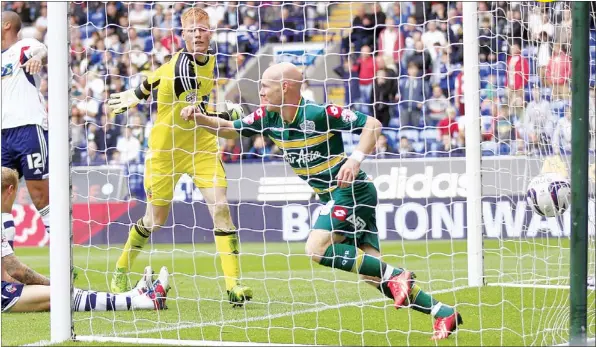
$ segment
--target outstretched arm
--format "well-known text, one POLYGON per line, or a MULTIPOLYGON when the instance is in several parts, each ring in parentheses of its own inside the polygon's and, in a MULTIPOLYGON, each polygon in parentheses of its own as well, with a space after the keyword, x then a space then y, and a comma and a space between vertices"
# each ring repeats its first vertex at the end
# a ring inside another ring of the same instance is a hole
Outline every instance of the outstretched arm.
POLYGON ((234 127, 233 122, 219 117, 211 117, 204 114, 196 107, 192 106, 188 106, 181 110, 181 117, 185 120, 190 121, 194 120, 196 124, 204 127, 207 131, 220 137, 231 139, 235 139, 239 137, 239 133, 234 127))
POLYGON ((50 285, 50 280, 44 276, 39 274, 30 268, 26 265, 20 262, 17 257, 13 254, 2 257, 2 262, 3 278, 4 276, 4 271, 9 276, 22 283, 28 285, 50 285))
POLYGON ((339 182, 339 187, 342 188, 348 187, 353 181, 359 172, 361 163, 364 160, 366 155, 371 153, 375 147, 377 140, 381 134, 382 128, 382 123, 375 118, 368 116, 360 136, 360 140, 356 148, 346 162, 341 167, 336 177, 339 182))

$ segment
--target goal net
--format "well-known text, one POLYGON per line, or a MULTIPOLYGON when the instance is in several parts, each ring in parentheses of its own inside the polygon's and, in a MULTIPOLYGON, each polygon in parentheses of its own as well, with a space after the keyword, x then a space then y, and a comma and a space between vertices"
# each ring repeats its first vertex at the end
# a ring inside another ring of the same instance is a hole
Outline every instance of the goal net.
MULTIPOLYGON (((272 63, 293 62, 303 71, 302 98, 321 104, 332 104, 374 116, 384 125, 381 137, 362 167, 377 188, 376 223, 384 262, 416 272, 416 284, 436 299, 458 310, 465 322, 450 338, 455 345, 555 345, 569 341, 570 212, 552 219, 533 214, 526 200, 527 183, 540 172, 570 173, 571 54, 571 6, 569 2, 477 2, 478 33, 478 37, 479 109, 466 115, 465 83, 474 78, 463 75, 465 56, 462 2, 385 2, 377 3, 252 1, 248 2, 71 2, 69 23, 72 82, 71 128, 73 155, 72 185, 73 256, 77 288, 108 291, 131 227, 146 213, 147 201, 160 192, 145 189, 149 144, 161 116, 158 88, 169 88, 171 95, 179 81, 165 77, 146 100, 119 115, 109 110, 109 95, 136 88, 185 48, 181 19, 186 11, 196 7, 206 10, 212 30, 210 57, 214 62, 213 74, 205 111, 223 112, 228 100, 240 104, 248 115, 260 107, 260 76, 272 63), (482 286, 469 286, 468 220, 468 190, 471 179, 466 170, 466 153, 479 145, 481 182, 482 286), (466 144, 466 117, 480 117, 481 143, 466 144)), ((307 166, 322 153, 284 153, 285 144, 257 135, 235 140, 218 139, 218 155, 225 170, 231 219, 238 231, 240 280, 253 289, 253 300, 238 309, 230 306, 221 254, 216 248, 209 198, 189 175, 178 175, 175 158, 167 168, 174 190, 168 217, 160 230, 153 232, 129 271, 131 284, 140 278, 147 264, 157 272, 164 265, 171 272, 167 311, 74 312, 74 330, 79 340, 188 345, 239 345, 255 343, 322 345, 427 345, 433 331, 433 317, 410 309, 395 310, 392 302, 354 274, 317 265, 305 253, 305 243, 317 217, 328 212, 311 187, 294 173, 287 162, 298 160, 307 166)), ((590 44, 590 141, 589 272, 594 279, 595 258, 594 229, 594 136, 596 52, 596 16, 592 13, 590 44)), ((31 227, 20 226, 16 245, 46 245, 31 227)), ((31 10, 31 25, 22 30, 47 42, 52 38, 42 36, 43 12, 31 10)), ((594 284, 588 290, 588 338, 596 335, 594 284)), ((347 156, 355 150, 361 135, 343 131, 343 144, 347 156)), ((37 223, 24 201, 15 212, 31 223, 37 223)), ((33 266, 38 254, 22 258, 33 266)), ((165 134, 180 127, 174 119, 165 134)))

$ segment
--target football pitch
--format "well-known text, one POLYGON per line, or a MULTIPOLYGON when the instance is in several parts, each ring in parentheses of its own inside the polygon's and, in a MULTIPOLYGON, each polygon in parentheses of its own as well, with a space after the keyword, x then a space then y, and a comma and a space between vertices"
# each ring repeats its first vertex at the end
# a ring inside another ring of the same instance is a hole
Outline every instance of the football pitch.
MULTIPOLYGON (((151 253, 142 253, 136 261, 131 280, 136 281, 147 264, 151 264, 156 272, 164 265, 173 273, 168 301, 169 309, 164 311, 107 312, 73 313, 76 334, 93 336, 291 344, 350 345, 436 345, 431 340, 432 320, 429 316, 407 309, 397 310, 376 290, 357 280, 357 275, 321 267, 313 263, 305 256, 303 243, 243 243, 241 261, 243 281, 254 289, 254 300, 244 307, 234 309, 228 304, 219 259, 213 256, 215 245, 154 245, 151 253)), ((433 293, 442 302, 456 306, 465 321, 458 333, 438 345, 552 345, 567 340, 569 289, 559 285, 567 283, 569 264, 568 239, 485 240, 485 271, 488 284, 503 282, 525 284, 521 286, 485 286, 481 288, 467 288, 466 241, 386 242, 382 244, 385 262, 415 271, 422 288, 433 293), (558 278, 558 286, 528 285, 532 283, 549 284, 548 278, 558 278)), ((74 263, 78 270, 77 287, 101 291, 108 290, 111 275, 119 250, 115 248, 75 246, 74 263)), ((49 339, 49 313, 2 314, 2 345, 21 345, 49 339)), ((17 248, 16 253, 23 261, 45 275, 49 273, 48 248, 17 248)), ((595 332, 594 303, 595 297, 592 289, 588 298, 588 336, 593 337, 595 332)), ((112 342, 88 344, 84 345, 116 345, 112 342)), ((81 342, 69 342, 64 345, 81 345, 81 342)))

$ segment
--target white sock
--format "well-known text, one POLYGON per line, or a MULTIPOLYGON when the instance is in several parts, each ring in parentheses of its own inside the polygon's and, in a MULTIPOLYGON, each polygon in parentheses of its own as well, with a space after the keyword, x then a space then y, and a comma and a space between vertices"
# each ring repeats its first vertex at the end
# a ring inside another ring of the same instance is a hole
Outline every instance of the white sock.
POLYGON ((42 220, 43 223, 46 229, 46 232, 50 233, 50 208, 49 203, 47 206, 39 210, 38 211, 41 216, 42 220))
POLYGON ((120 294, 116 294, 83 290, 74 288, 73 305, 74 311, 80 312, 89 311, 126 311, 132 309, 142 309, 151 310, 155 309, 155 303, 150 297, 136 289, 120 294))
POLYGON ((87 311, 125 311, 131 309, 132 297, 125 294, 116 294, 83 290, 75 288, 73 298, 73 307, 74 311, 82 312, 87 311))

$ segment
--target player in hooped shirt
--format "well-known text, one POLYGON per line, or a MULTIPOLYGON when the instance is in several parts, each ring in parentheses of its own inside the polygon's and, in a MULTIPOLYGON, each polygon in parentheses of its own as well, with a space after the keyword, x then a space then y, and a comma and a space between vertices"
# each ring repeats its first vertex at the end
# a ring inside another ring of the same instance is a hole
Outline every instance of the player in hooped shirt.
MULTIPOLYGON (((1 312, 30 312, 47 311, 50 307, 50 280, 44 276, 39 274, 21 262, 15 255, 10 243, 14 237, 14 224, 11 213, 13 203, 16 197, 18 178, 16 171, 2 166, 1 173, 1 210, 2 214, 1 265, 1 312)), ((166 299, 169 288, 169 274, 166 267, 161 268, 158 279, 154 281, 151 267, 147 266, 142 278, 132 290, 121 294, 85 290, 74 288, 72 299, 72 310, 77 311, 115 311, 138 310, 160 310, 166 308, 166 299)))
POLYGON ((31 38, 19 40, 18 35, 21 28, 21 20, 15 12, 2 11, 1 45, 2 53, 1 60, 2 96, 1 141, 1 163, 3 167, 8 167, 17 171, 20 177, 24 177, 33 203, 40 214, 47 231, 49 231, 49 207, 47 114, 44 99, 39 90, 40 80, 39 74, 47 56, 47 48, 43 43, 31 38))

